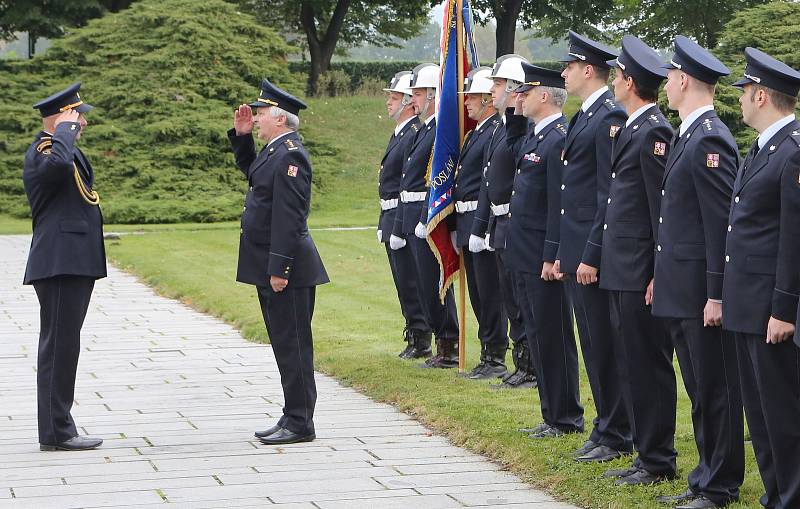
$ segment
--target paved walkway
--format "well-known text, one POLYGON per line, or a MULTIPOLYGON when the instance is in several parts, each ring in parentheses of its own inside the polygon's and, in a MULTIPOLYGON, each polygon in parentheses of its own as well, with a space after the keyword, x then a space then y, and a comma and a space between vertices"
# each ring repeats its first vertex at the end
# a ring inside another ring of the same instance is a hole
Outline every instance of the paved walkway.
POLYGON ((317 441, 279 448, 263 446, 252 437, 253 430, 263 428, 280 416, 282 396, 278 373, 270 347, 246 342, 234 328, 171 300, 162 298, 127 274, 109 266, 109 277, 97 283, 85 326, 73 414, 81 432, 105 438, 102 449, 83 452, 38 452, 35 387, 39 305, 32 287, 21 286, 29 237, 0 235, 0 507, 163 507, 166 503, 181 507, 267 507, 275 509, 446 508, 465 507, 569 509, 483 458, 451 444, 389 405, 376 403, 330 378, 317 373, 319 399, 315 418, 317 441))

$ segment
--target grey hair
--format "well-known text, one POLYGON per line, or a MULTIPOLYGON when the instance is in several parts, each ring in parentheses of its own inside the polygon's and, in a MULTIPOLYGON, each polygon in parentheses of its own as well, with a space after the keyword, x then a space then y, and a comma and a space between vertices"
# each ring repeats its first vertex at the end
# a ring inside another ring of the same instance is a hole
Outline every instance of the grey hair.
POLYGON ((567 93, 565 89, 561 88, 545 86, 540 86, 541 90, 547 93, 553 105, 560 108, 563 107, 567 99, 567 93))
POLYGON ((300 126, 300 120, 298 116, 294 114, 288 112, 276 106, 269 107, 270 116, 273 118, 277 118, 282 115, 286 117, 286 127, 293 131, 297 131, 300 126))

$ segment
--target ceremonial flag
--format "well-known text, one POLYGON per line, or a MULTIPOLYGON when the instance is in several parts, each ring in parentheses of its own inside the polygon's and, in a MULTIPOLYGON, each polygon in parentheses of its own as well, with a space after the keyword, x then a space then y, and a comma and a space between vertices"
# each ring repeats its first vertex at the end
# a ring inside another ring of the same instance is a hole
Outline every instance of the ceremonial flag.
POLYGON ((453 190, 456 168, 463 139, 469 124, 475 124, 467 119, 462 96, 459 92, 463 91, 465 78, 471 67, 478 67, 478 61, 472 31, 470 0, 446 0, 442 28, 440 63, 440 76, 437 105, 436 137, 428 174, 428 180, 430 188, 428 203, 427 224, 428 242, 440 265, 439 297, 443 300, 461 265, 460 257, 452 245, 445 218, 454 211, 453 190))

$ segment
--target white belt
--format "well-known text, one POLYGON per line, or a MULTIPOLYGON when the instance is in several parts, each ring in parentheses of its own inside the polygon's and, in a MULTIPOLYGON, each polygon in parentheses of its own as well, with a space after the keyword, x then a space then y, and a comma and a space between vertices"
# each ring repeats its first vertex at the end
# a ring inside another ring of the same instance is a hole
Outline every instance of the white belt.
POLYGON ((403 203, 418 202, 426 200, 427 192, 414 192, 402 191, 400 195, 400 199, 403 203))
POLYGON ((456 211, 458 213, 463 213, 470 212, 476 210, 478 205, 478 201, 477 200, 473 201, 463 202, 458 200, 455 205, 456 211))
POLYGON ((394 199, 387 199, 389 200, 380 199, 380 207, 382 211, 390 210, 395 209, 398 205, 398 199, 396 198, 394 199))
POLYGON ((492 204, 491 207, 492 214, 495 216, 501 216, 509 214, 510 203, 499 205, 492 204))

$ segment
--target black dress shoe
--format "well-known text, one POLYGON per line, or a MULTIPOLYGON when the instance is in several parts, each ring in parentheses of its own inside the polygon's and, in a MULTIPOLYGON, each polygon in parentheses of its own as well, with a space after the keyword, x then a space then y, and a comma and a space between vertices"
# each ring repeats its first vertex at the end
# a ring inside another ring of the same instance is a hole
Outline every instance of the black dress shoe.
POLYGON ((273 434, 274 433, 278 431, 282 427, 278 424, 277 424, 263 431, 258 431, 254 432, 254 436, 257 438, 263 438, 273 434))
POLYGON ((532 428, 519 428, 518 431, 524 434, 535 434, 543 431, 550 426, 544 422, 539 424, 532 428))
POLYGON ((298 434, 284 428, 280 428, 278 431, 264 438, 259 438, 260 442, 266 445, 281 445, 313 441, 316 437, 314 433, 306 434, 298 434))
POLYGON ((689 501, 683 502, 677 505, 675 509, 709 509, 716 508, 720 507, 712 501, 704 496, 700 495, 689 501))
POLYGON ((55 450, 69 451, 90 450, 98 447, 103 443, 103 439, 83 436, 77 436, 55 445, 45 444, 40 444, 40 451, 57 451, 55 450))
POLYGON ((582 456, 586 454, 600 445, 600 444, 596 443, 591 440, 586 440, 583 445, 572 453, 572 457, 577 457, 582 456))
POLYGON ((533 433, 527 436, 533 439, 556 438, 560 437, 568 433, 567 432, 558 428, 548 425, 548 427, 536 433, 533 433))
POLYGON ((679 504, 688 501, 692 500, 698 496, 688 488, 686 491, 680 494, 676 495, 670 495, 660 496, 656 497, 656 501, 660 503, 670 505, 679 504))
POLYGON ((575 458, 576 461, 581 462, 606 462, 621 457, 623 453, 607 446, 601 444, 585 454, 582 455, 575 458))
POLYGON ((627 476, 619 478, 614 483, 619 486, 626 485, 651 485, 659 483, 675 477, 675 475, 670 476, 664 475, 656 475, 644 469, 639 468, 633 473, 627 476))
POLYGON ((625 469, 614 469, 606 471, 602 474, 602 477, 607 478, 623 478, 628 476, 638 471, 637 467, 633 466, 625 469))
POLYGON ((482 373, 482 372, 485 367, 485 364, 482 360, 481 362, 468 372, 460 373, 456 375, 463 378, 470 378, 474 375, 482 373))
POLYGON ((478 372, 470 375, 468 378, 475 380, 481 380, 497 378, 501 378, 507 374, 507 370, 504 365, 500 364, 485 363, 482 369, 478 372))

